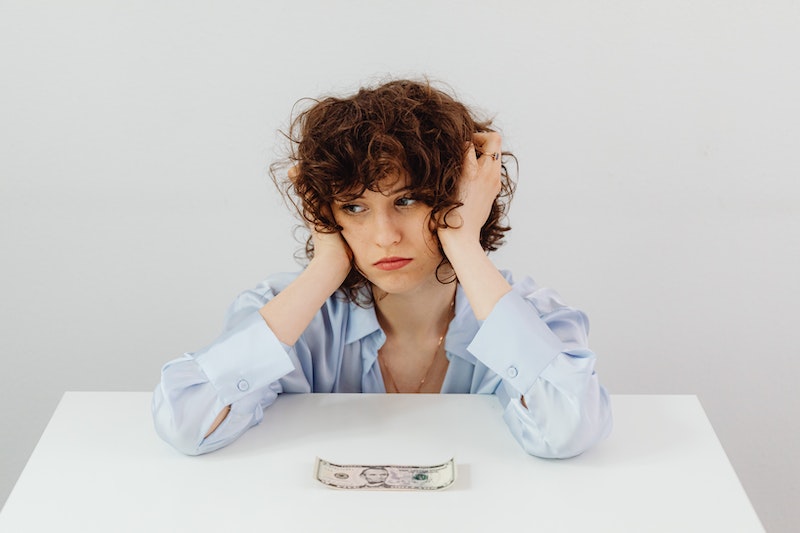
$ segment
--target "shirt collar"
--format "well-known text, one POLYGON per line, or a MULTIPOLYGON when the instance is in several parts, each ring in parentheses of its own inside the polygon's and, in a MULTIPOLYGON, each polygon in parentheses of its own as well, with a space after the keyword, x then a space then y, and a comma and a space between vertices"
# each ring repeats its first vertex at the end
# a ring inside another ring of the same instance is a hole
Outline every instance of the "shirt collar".
MULTIPOLYGON (((349 315, 346 327, 345 338, 345 343, 349 344, 364 338, 381 329, 375 313, 374 305, 370 304, 366 307, 361 306, 352 301, 348 301, 349 309, 349 315)), ((363 287, 359 293, 359 298, 363 297, 368 295, 366 287, 363 287)))
MULTIPOLYGON (((455 315, 450 324, 445 340, 445 348, 448 358, 455 355, 469 361, 476 361, 475 357, 469 353, 468 348, 479 328, 480 324, 472 310, 462 286, 459 284, 456 290, 455 307, 455 315)), ((345 343, 349 344, 367 337, 377 332, 381 333, 380 337, 384 336, 376 315, 374 305, 371 304, 367 307, 360 306, 352 301, 349 301, 349 315, 345 335, 345 343)), ((376 339, 377 343, 382 344, 382 339, 376 339)))
POLYGON ((450 324, 445 340, 445 348, 449 359, 453 355, 458 356, 468 361, 476 361, 475 357, 469 353, 468 348, 479 328, 480 324, 473 312, 462 286, 459 284, 456 291, 455 304, 455 315, 450 324))

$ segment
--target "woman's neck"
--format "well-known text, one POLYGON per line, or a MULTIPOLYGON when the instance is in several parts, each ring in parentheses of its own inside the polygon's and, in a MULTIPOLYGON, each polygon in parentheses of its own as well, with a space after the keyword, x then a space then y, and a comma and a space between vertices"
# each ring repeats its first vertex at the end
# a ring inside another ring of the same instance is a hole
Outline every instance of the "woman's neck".
POLYGON ((453 315, 453 308, 457 283, 442 284, 436 280, 435 284, 424 286, 410 293, 398 294, 392 294, 380 293, 379 289, 374 290, 376 313, 380 324, 387 336, 408 337, 425 337, 433 334, 440 335, 446 328, 453 315))

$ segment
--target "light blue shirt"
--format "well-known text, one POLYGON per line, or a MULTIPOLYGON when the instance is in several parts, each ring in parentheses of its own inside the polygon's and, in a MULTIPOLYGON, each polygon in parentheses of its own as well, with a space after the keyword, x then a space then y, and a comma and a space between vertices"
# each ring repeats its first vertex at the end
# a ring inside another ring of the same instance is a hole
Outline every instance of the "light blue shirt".
MULTIPOLYGON (((237 298, 227 312, 223 333, 210 346, 167 363, 154 393, 152 408, 157 433, 181 452, 192 455, 207 453, 227 445, 262 420, 264 410, 282 393, 385 393, 385 388, 377 358, 385 337, 372 307, 361 307, 336 294, 328 299, 293 347, 280 342, 257 311, 297 277, 297 273, 275 275, 237 298), (230 413, 210 436, 204 436, 219 413, 230 404, 230 413)), ((584 313, 563 304, 555 291, 537 286, 529 277, 515 283, 508 272, 503 273, 513 286, 482 323, 476 319, 461 286, 456 289, 455 312, 444 341, 449 363, 441 393, 495 394, 504 408, 504 419, 514 437, 528 453, 539 457, 562 458, 578 455, 608 435, 613 424, 608 395, 594 372, 596 356, 587 347, 588 321, 584 313), (527 409, 519 400, 523 395, 527 409)))

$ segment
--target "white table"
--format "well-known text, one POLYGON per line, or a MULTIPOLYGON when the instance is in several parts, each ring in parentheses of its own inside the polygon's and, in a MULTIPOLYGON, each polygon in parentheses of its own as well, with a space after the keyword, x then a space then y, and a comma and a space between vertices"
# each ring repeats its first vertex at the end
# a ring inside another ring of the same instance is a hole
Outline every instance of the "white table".
POLYGON ((613 396, 615 428, 610 438, 582 456, 567 460, 544 460, 525 455, 505 426, 499 403, 493 396, 445 395, 283 395, 266 411, 264 421, 226 449, 199 457, 182 456, 156 437, 150 415, 150 393, 98 392, 66 392, 0 515, 0 531, 6 533, 29 532, 268 531, 520 531, 626 531, 713 532, 764 531, 695 396, 613 396), (454 487, 437 493, 344 491, 327 488, 311 477, 316 455, 340 463, 434 463, 455 456, 459 475, 454 487))

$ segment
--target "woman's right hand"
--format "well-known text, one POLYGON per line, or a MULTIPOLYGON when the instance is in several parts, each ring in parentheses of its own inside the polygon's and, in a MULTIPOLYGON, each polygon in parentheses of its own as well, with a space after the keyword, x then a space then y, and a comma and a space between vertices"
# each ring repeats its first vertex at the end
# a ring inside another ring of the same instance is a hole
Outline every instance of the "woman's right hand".
MULTIPOLYGON (((350 272, 352 260, 352 252, 339 232, 324 232, 307 221, 306 225, 310 231, 313 245, 313 256, 311 263, 324 266, 337 281, 337 287, 341 284, 350 272)), ((288 169, 288 177, 293 183, 296 179, 299 172, 299 165, 295 165, 288 169)), ((332 213, 328 213, 329 219, 334 220, 332 213)))
POLYGON ((323 265, 333 278, 338 279, 337 287, 342 283, 350 272, 352 263, 352 252, 348 245, 339 232, 331 233, 323 232, 319 231, 315 228, 310 228, 314 251, 311 263, 323 265))
MULTIPOLYGON (((299 276, 260 309, 260 313, 277 338, 283 343, 290 346, 295 344, 310 322, 326 301, 340 286, 350 272, 352 252, 339 232, 329 233, 323 232, 309 224, 315 253, 308 265, 299 276)), ((288 177, 292 180, 296 178, 298 170, 296 166, 289 169, 288 177)))

